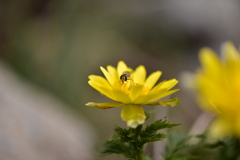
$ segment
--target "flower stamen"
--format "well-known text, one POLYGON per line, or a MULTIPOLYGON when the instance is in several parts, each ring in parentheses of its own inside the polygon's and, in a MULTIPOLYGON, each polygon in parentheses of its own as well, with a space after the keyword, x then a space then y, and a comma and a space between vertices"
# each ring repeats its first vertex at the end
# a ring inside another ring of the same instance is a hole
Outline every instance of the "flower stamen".
POLYGON ((130 80, 124 81, 122 84, 120 81, 120 87, 121 89, 130 91, 133 85, 135 85, 135 84, 132 79, 128 79, 130 80))

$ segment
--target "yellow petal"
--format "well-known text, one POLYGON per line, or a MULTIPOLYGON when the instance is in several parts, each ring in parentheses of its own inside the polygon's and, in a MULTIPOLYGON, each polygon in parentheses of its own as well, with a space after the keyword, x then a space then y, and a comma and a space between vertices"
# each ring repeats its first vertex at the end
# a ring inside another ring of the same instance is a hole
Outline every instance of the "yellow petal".
POLYGON ((170 79, 172 80, 164 81, 160 83, 155 87, 151 90, 145 98, 149 100, 147 101, 152 101, 160 99, 174 93, 178 91, 179 89, 168 91, 170 89, 175 86, 178 82, 176 79, 170 79))
POLYGON ((144 84, 146 77, 146 70, 144 66, 141 65, 137 67, 133 74, 133 79, 134 83, 140 84, 144 84))
POLYGON ((172 80, 164 81, 160 83, 151 90, 149 94, 151 93, 152 94, 159 94, 156 92, 160 92, 159 91, 164 89, 168 90, 175 86, 178 82, 176 79, 170 79, 172 80))
POLYGON ((222 47, 222 53, 223 59, 226 59, 227 63, 230 63, 237 60, 239 57, 238 51, 237 50, 233 44, 234 43, 228 42, 227 42, 223 44, 222 47))
POLYGON ((123 103, 119 102, 114 102, 100 103, 98 103, 90 102, 85 105, 89 106, 102 109, 109 109, 110 108, 119 107, 123 105, 123 103))
POLYGON ((125 91, 118 89, 119 90, 116 89, 114 90, 113 91, 114 97, 116 97, 116 101, 118 101, 126 104, 131 103, 131 100, 129 96, 125 91))
POLYGON ((172 80, 169 80, 162 84, 160 88, 167 88, 168 90, 175 86, 178 82, 178 80, 174 79, 170 79, 172 80))
POLYGON ((95 81, 88 81, 89 85, 91 86, 98 91, 109 98, 114 100, 117 101, 115 97, 114 93, 112 89, 108 89, 107 87, 103 87, 99 85, 100 84, 93 82, 95 81))
POLYGON ((110 84, 112 85, 110 86, 113 86, 115 81, 115 77, 114 77, 109 73, 108 72, 105 68, 101 67, 100 68, 101 70, 110 84))
POLYGON ((126 64, 122 61, 119 61, 117 67, 118 76, 120 77, 124 71, 128 71, 129 69, 126 64))
POLYGON ((108 65, 107 68, 108 72, 115 78, 118 80, 119 80, 118 74, 116 68, 110 65, 108 65))
POLYGON ((133 85, 130 91, 130 94, 129 95, 131 99, 131 102, 136 103, 135 101, 139 96, 142 92, 144 88, 144 85, 133 85))
POLYGON ((210 129, 209 133, 210 137, 214 138, 219 139, 223 138, 232 134, 233 132, 232 124, 229 123, 225 120, 221 118, 216 118, 218 119, 214 120, 210 127, 210 129))
POLYGON ((209 72, 213 74, 215 73, 219 73, 220 69, 220 63, 219 59, 215 53, 215 52, 208 48, 202 48, 204 49, 200 50, 199 59, 204 69, 204 71, 209 72))
MULTIPOLYGON (((238 80, 240 76, 239 73, 240 67, 239 58, 239 54, 237 50, 231 42, 227 42, 223 44, 223 50, 222 54, 224 62, 222 62, 225 67, 223 68, 224 70, 225 76, 229 79, 227 80, 232 81, 236 80, 237 82, 237 84, 239 84, 238 81, 240 80, 238 80), (228 78, 231 77, 233 78, 228 78)), ((231 84, 229 85, 233 85, 233 88, 235 84, 231 82, 230 82, 231 84)))
POLYGON ((160 77, 162 73, 163 72, 157 71, 155 72, 154 72, 146 79, 145 86, 150 89, 153 87, 160 77))
POLYGON ((135 103, 141 104, 151 101, 157 100, 167 96, 174 93, 178 91, 179 89, 168 91, 170 89, 177 83, 179 82, 175 79, 171 79, 173 80, 165 81, 164 81, 160 83, 151 90, 148 94, 144 95, 140 95, 135 101, 135 103))
POLYGON ((132 128, 136 128, 139 125, 144 123, 146 118, 146 116, 142 107, 143 106, 130 104, 128 105, 124 105, 121 112, 121 118, 125 121, 126 121, 128 126, 132 128))
MULTIPOLYGON (((152 87, 152 91, 151 89, 150 92, 154 92, 154 93, 159 90, 163 88, 159 88, 165 83, 166 83, 166 80, 165 80, 159 83, 153 88, 152 87)), ((167 89, 166 88, 166 90, 167 90, 167 89)))
POLYGON ((135 99, 135 104, 144 104, 151 101, 152 100, 156 100, 155 96, 156 97, 159 97, 160 96, 166 92, 167 92, 167 89, 161 89, 163 90, 159 90, 157 93, 156 95, 156 93, 152 94, 145 94, 138 96, 136 100, 135 99))
POLYGON ((162 93, 163 92, 159 92, 159 94, 155 94, 151 96, 153 97, 149 98, 150 100, 148 101, 152 101, 157 100, 172 94, 180 90, 181 89, 176 89, 174 90, 169 91, 162 93))
POLYGON ((113 78, 112 84, 112 86, 114 89, 118 89, 120 84, 120 76, 118 74, 117 69, 109 65, 108 67, 107 65, 107 69, 109 73, 110 75, 111 73, 111 77, 113 78))
POLYGON ((196 100, 201 108, 206 111, 211 113, 215 113, 217 112, 218 114, 222 114, 221 112, 213 102, 208 99, 205 99, 207 98, 201 95, 197 95, 199 96, 196 96, 196 100))
POLYGON ((90 75, 89 78, 91 82, 91 83, 95 83, 97 85, 101 87, 105 87, 107 89, 111 90, 112 88, 109 83, 106 79, 100 76, 92 75, 90 75))
POLYGON ((169 106, 173 107, 179 104, 180 103, 180 99, 178 98, 174 98, 172 99, 161 101, 149 102, 145 104, 148 105, 160 105, 165 106, 163 107, 169 106))

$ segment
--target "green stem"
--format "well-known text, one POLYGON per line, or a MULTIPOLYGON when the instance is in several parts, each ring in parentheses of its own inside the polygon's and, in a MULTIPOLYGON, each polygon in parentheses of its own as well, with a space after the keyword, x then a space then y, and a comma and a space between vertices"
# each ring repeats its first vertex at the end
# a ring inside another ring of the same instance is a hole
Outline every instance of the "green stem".
POLYGON ((136 160, 144 160, 144 158, 143 149, 139 149, 138 147, 134 146, 134 148, 136 155, 136 160))
POLYGON ((132 132, 134 132, 135 138, 134 136, 135 142, 136 143, 131 143, 131 144, 133 147, 136 154, 136 160, 144 160, 144 155, 143 146, 141 145, 139 145, 138 140, 140 131, 141 131, 142 126, 138 126, 138 128, 134 129, 132 129, 132 132))

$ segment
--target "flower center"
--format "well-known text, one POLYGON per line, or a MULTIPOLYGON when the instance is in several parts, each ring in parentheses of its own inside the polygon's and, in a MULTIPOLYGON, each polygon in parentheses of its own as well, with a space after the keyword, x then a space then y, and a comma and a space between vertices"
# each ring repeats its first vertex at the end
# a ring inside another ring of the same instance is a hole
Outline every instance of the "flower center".
POLYGON ((131 89, 134 84, 135 86, 135 84, 132 79, 128 79, 130 80, 122 81, 120 83, 120 88, 125 91, 129 92, 131 89))

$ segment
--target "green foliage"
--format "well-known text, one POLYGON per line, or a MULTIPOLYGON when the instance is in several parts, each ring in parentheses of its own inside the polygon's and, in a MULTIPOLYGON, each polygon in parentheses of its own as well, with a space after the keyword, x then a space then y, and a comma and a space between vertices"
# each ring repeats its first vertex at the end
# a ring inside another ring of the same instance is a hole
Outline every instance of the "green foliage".
POLYGON ((159 130, 168 128, 172 128, 172 127, 180 125, 181 124, 176 124, 169 122, 168 122, 165 120, 160 119, 149 125, 144 129, 140 132, 139 136, 140 136, 142 144, 144 144, 150 142, 158 141, 163 139, 166 138, 166 134, 161 133, 157 133, 158 131, 159 130))
POLYGON ((211 160, 215 159, 217 152, 216 146, 217 147, 221 146, 221 142, 217 142, 213 144, 209 143, 205 134, 203 134, 195 136, 189 136, 184 134, 178 133, 171 133, 168 137, 166 143, 167 149, 166 153, 162 154, 165 160, 211 160))
POLYGON ((105 144, 103 149, 101 153, 103 156, 111 154, 116 154, 120 155, 125 158, 133 159, 135 158, 135 154, 134 150, 131 145, 129 145, 122 143, 117 142, 119 141, 112 140, 111 141, 107 141, 105 144))
POLYGON ((123 157, 128 158, 132 160, 151 160, 151 158, 147 156, 145 158, 143 155, 143 149, 145 144, 151 142, 158 141, 164 139, 167 135, 163 133, 158 133, 159 130, 164 129, 171 128, 179 125, 181 124, 176 124, 160 119, 149 125, 144 128, 143 129, 143 125, 139 125, 136 129, 130 128, 129 129, 118 127, 120 126, 115 126, 114 130, 114 134, 105 144, 101 152, 102 155, 117 154, 122 156, 123 157))
POLYGON ((115 126, 114 130, 114 134, 111 139, 107 141, 102 149, 101 155, 117 154, 121 156, 130 160, 153 160, 148 156, 144 157, 143 152, 144 154, 143 148, 147 143, 162 140, 166 137, 166 152, 161 154, 164 160, 223 160, 240 160, 240 151, 239 153, 240 145, 240 140, 235 137, 229 137, 225 139, 213 142, 209 142, 208 137, 204 134, 193 136, 189 136, 184 134, 173 132, 169 134, 160 133, 159 130, 174 127, 179 125, 160 119, 149 125, 147 125, 144 129, 143 125, 139 125, 136 129, 128 128, 128 129, 115 126))
POLYGON ((225 141, 220 141, 217 143, 216 143, 214 147, 219 147, 219 151, 216 157, 217 160, 240 160, 240 140, 238 138, 234 137, 230 137, 224 140, 225 141))
POLYGON ((168 137, 166 141, 166 146, 167 150, 166 153, 162 154, 164 160, 218 160, 240 160, 240 141, 238 138, 234 137, 230 137, 223 140, 219 140, 215 142, 209 142, 207 137, 205 134, 194 136, 188 136, 183 134, 177 133, 171 133, 168 137))
POLYGON ((197 137, 201 139, 200 140, 196 145, 195 150, 193 150, 191 154, 194 154, 198 156, 198 159, 202 159, 221 160, 240 160, 240 151, 239 153, 240 147, 240 142, 239 138, 233 136, 220 140, 218 140, 214 142, 208 142, 207 139, 206 135, 203 134, 203 135, 197 137), (206 156, 206 155, 208 155, 207 159, 206 156))
POLYGON ((190 140, 191 136, 187 136, 182 134, 176 133, 171 133, 168 138, 167 137, 166 144, 167 152, 163 154, 162 155, 165 160, 187 160, 191 158, 193 157, 189 154, 189 151, 192 146, 193 145, 188 144, 189 140, 190 140))

